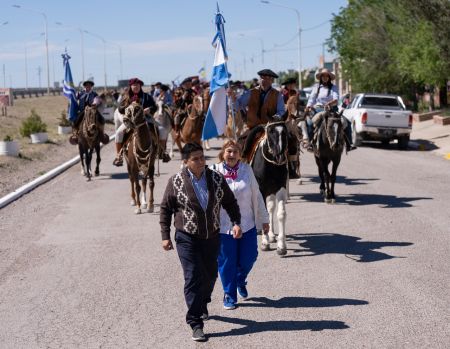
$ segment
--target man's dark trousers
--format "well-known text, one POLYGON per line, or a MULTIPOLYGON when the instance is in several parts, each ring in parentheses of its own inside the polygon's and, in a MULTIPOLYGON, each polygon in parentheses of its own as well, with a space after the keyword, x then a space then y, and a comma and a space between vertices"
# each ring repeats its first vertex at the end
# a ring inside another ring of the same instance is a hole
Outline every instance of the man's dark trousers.
POLYGON ((201 239, 189 234, 180 231, 176 231, 175 238, 177 251, 183 270, 185 282, 184 289, 185 300, 188 308, 186 316, 186 321, 193 329, 198 327, 203 328, 203 321, 201 317, 206 310, 207 303, 211 302, 211 295, 217 278, 218 268, 217 261, 220 245, 220 238, 218 233, 216 237, 209 239, 201 239))

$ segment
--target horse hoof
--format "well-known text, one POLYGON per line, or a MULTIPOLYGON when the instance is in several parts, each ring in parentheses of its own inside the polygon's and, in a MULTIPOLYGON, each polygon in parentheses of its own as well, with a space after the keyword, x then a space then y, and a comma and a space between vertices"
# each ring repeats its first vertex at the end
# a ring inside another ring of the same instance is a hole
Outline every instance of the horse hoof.
POLYGON ((332 198, 334 199, 331 199, 331 204, 335 204, 336 203, 336 199, 332 198))
POLYGON ((154 208, 155 207, 151 206, 147 209, 147 213, 153 213, 154 212, 154 208))
POLYGON ((302 179, 298 179, 297 182, 298 185, 302 185, 303 181, 302 183, 302 179))
POLYGON ((261 250, 264 251, 269 251, 270 249, 270 245, 268 244, 261 244, 261 250))
POLYGON ((135 209, 134 213, 137 214, 141 214, 141 210, 142 209, 138 208, 136 209, 135 209))
POLYGON ((98 177, 100 174, 100 172, 96 170, 95 172, 95 176, 98 177))
POLYGON ((82 169, 81 168, 80 174, 86 176, 86 172, 82 169))
POLYGON ((136 205, 135 201, 131 200, 133 201, 130 201, 130 206, 136 206, 136 205))
POLYGON ((142 203, 144 204, 141 204, 140 208, 142 209, 146 209, 147 208, 147 204, 146 203, 142 203))
POLYGON ((285 255, 287 254, 287 250, 286 248, 282 248, 278 247, 277 250, 277 254, 281 256, 285 255))
POLYGON ((276 238, 275 235, 269 235, 269 243, 271 243, 276 242, 276 238))
POLYGON ((325 195, 324 189, 323 191, 321 188, 320 193, 320 195, 324 197, 325 195))

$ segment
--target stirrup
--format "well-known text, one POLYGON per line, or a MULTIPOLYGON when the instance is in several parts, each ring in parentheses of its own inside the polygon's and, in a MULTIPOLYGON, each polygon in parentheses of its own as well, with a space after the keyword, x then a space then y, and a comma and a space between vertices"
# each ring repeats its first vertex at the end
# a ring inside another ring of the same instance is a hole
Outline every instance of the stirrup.
POLYGON ((116 157, 113 162, 113 165, 118 167, 123 166, 123 159, 119 156, 120 157, 116 157))

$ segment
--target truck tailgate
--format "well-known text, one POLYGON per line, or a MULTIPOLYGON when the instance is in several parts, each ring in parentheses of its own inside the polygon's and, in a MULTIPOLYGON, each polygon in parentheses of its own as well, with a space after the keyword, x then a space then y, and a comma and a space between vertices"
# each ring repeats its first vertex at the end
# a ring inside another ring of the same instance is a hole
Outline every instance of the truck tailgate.
POLYGON ((367 109, 367 126, 389 128, 407 128, 409 124, 409 111, 388 110, 372 109, 367 109))

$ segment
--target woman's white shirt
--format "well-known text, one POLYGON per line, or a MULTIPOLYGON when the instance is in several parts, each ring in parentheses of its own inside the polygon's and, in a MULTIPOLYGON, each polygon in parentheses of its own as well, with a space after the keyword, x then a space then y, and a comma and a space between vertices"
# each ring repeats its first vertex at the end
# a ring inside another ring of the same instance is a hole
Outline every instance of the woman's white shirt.
MULTIPOLYGON (((240 162, 236 179, 226 178, 227 183, 234 194, 240 209, 241 217, 241 228, 244 233, 256 226, 257 229, 261 229, 263 223, 269 223, 269 216, 265 206, 264 201, 252 169, 248 164, 240 162)), ((225 210, 221 207, 220 218, 221 225, 220 229, 220 233, 229 235, 232 228, 232 224, 228 215, 225 210)), ((227 173, 222 162, 209 167, 214 170, 215 170, 224 175, 227 173)))

